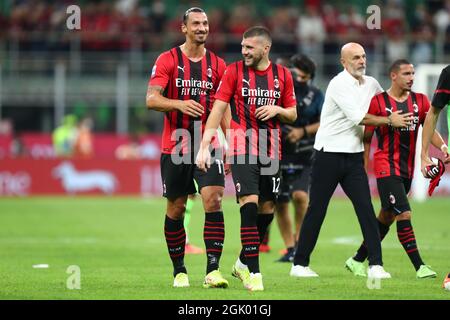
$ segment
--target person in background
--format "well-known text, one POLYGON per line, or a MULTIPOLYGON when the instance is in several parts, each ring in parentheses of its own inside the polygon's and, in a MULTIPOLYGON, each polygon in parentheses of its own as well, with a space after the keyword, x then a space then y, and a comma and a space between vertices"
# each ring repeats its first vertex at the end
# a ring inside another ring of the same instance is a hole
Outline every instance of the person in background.
POLYGON ((319 127, 320 116, 324 98, 323 93, 316 87, 311 84, 315 74, 316 65, 307 55, 296 54, 289 60, 289 66, 293 77, 297 106, 297 119, 292 125, 282 124, 282 149, 280 194, 277 199, 276 216, 281 235, 287 249, 278 262, 293 262, 295 245, 298 240, 300 229, 309 203, 308 189, 310 184, 311 166, 311 161, 315 139, 315 135, 319 127), (295 232, 293 232, 292 221, 289 214, 289 204, 292 200, 295 212, 295 232))
POLYGON ((77 135, 74 146, 74 156, 78 158, 87 159, 94 157, 93 140, 93 136, 92 132, 93 122, 92 118, 88 117, 81 120, 78 125, 78 130, 77 135))
POLYGON ((53 145, 56 157, 71 157, 74 152, 74 147, 77 136, 77 130, 76 123, 77 125, 77 120, 76 116, 72 115, 66 115, 63 120, 63 123, 53 131, 52 138, 53 145))

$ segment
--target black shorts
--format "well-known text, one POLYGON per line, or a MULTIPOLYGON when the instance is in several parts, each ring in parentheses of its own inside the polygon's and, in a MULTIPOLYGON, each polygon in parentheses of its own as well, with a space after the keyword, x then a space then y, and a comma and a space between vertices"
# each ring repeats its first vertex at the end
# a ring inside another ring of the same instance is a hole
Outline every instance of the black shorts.
POLYGON ((397 176, 388 176, 390 177, 378 178, 377 181, 377 185, 382 207, 385 211, 386 210, 392 211, 393 214, 397 215, 407 211, 411 210, 407 195, 409 192, 411 187, 412 179, 405 178, 397 176))
POLYGON ((163 196, 172 199, 196 193, 197 191, 194 182, 194 178, 198 185, 199 191, 206 186, 220 186, 224 187, 225 183, 224 174, 224 165, 222 161, 213 163, 206 173, 201 170, 196 166, 192 155, 191 164, 174 164, 171 158, 171 154, 161 154, 161 173, 163 188, 163 196))
POLYGON ((302 166, 295 166, 281 165, 281 181, 280 192, 278 196, 277 202, 282 203, 289 202, 292 196, 292 193, 296 191, 303 191, 309 194, 309 189, 311 172, 312 168, 310 165, 302 166))
POLYGON ((259 201, 273 201, 275 202, 279 192, 280 184, 280 171, 278 165, 272 167, 277 167, 277 171, 270 174, 262 174, 261 169, 269 167, 259 163, 257 164, 247 164, 249 163, 241 164, 231 164, 231 170, 236 192, 237 201, 239 204, 239 199, 241 196, 252 195, 259 195, 259 201))

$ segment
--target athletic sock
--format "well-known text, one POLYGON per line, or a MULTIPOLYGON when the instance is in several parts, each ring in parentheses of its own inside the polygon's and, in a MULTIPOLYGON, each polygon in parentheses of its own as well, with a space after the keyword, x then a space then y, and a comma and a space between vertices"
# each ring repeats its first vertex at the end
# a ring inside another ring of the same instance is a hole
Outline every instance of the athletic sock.
POLYGON ((397 223, 397 232, 398 238, 404 249, 408 255, 417 272, 420 266, 424 264, 420 256, 415 237, 413 228, 410 220, 398 220, 397 223))
POLYGON ((170 218, 166 214, 165 221, 165 227, 164 225, 165 236, 169 254, 173 264, 174 270, 174 277, 179 273, 187 273, 186 269, 184 265, 184 255, 186 236, 185 230, 183 226, 183 219, 178 220, 174 220, 170 218))
MULTIPOLYGON (((367 248, 364 242, 363 242, 353 258, 355 260, 359 262, 364 262, 367 257, 368 257, 368 253, 367 248)), ((387 234, 389 230, 389 227, 377 220, 380 234, 380 242, 384 239, 387 234)))
POLYGON ((207 267, 206 272, 207 274, 219 268, 219 263, 223 248, 225 234, 224 229, 224 224, 223 211, 216 212, 206 213, 205 217, 204 234, 204 240, 206 249, 207 257, 207 267))
MULTIPOLYGON (((270 225, 273 220, 274 216, 274 214, 258 214, 257 219, 257 225, 260 242, 260 244, 263 244, 268 234, 268 230, 270 225)), ((240 260, 245 263, 246 262, 245 258, 246 259, 243 251, 241 251, 240 256, 240 260)))
POLYGON ((250 272, 255 273, 259 273, 259 245, 260 241, 258 229, 257 224, 257 220, 258 214, 257 212, 258 208, 256 203, 247 203, 240 208, 241 220, 241 226, 240 233, 241 237, 242 249, 240 257, 241 262, 242 262, 248 266, 250 272))
POLYGON ((261 244, 266 245, 268 245, 269 241, 270 228, 270 224, 267 228, 265 235, 261 242, 261 244))
POLYGON ((268 233, 267 231, 269 226, 274 218, 274 214, 272 213, 270 214, 258 214, 257 219, 257 224, 260 241, 262 244, 265 238, 268 233))

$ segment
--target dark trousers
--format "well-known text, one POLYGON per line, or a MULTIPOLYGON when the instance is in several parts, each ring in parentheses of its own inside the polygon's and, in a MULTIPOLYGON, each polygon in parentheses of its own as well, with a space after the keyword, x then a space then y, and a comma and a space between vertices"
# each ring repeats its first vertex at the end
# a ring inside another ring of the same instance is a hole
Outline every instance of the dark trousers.
POLYGON ((363 157, 363 153, 339 153, 316 151, 313 161, 312 167, 309 206, 302 225, 298 244, 294 260, 294 265, 308 266, 310 261, 310 256, 316 244, 322 224, 324 220, 329 202, 338 184, 341 185, 345 193, 351 200, 357 215, 364 239, 368 249, 368 255, 369 265, 382 265, 382 259, 380 239, 377 221, 371 200, 370 192, 367 175, 364 168, 363 157))

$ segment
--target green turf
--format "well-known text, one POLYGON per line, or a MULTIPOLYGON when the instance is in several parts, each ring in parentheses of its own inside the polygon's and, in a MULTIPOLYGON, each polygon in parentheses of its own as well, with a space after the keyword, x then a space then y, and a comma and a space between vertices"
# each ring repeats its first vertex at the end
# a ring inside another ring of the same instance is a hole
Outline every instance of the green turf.
MULTIPOLYGON (((450 272, 450 199, 433 199, 423 204, 413 203, 413 223, 422 257, 439 274, 436 279, 416 280, 414 270, 398 241, 394 227, 383 242, 384 267, 393 275, 392 279, 382 281, 380 290, 369 290, 364 279, 354 277, 343 266, 346 259, 354 253, 361 238, 360 230, 350 202, 344 199, 333 199, 311 262, 311 267, 321 275, 318 279, 296 279, 289 276, 290 264, 273 262, 278 258, 278 252, 283 246, 276 223, 272 226, 271 239, 272 252, 260 256, 261 268, 264 278, 265 292, 249 293, 242 287, 241 283, 230 275, 230 269, 240 249, 239 230, 239 210, 231 197, 224 201, 226 229, 225 247, 220 266, 230 283, 229 289, 202 289, 206 258, 202 255, 190 255, 185 258, 192 286, 188 289, 172 289, 172 270, 163 234, 163 224, 165 203, 163 199, 119 198, 111 197, 69 197, 65 198, 0 198, 0 299, 281 299, 450 299, 450 292, 441 289, 444 274, 450 272), (70 265, 78 265, 81 270, 81 290, 67 290, 66 282, 69 275, 65 272, 70 265), (49 269, 32 269, 35 264, 49 264, 49 269)), ((202 232, 203 218, 200 203, 195 203, 191 224, 191 239, 194 244, 202 245, 202 232)), ((379 207, 378 200, 374 200, 375 207, 379 207)))

